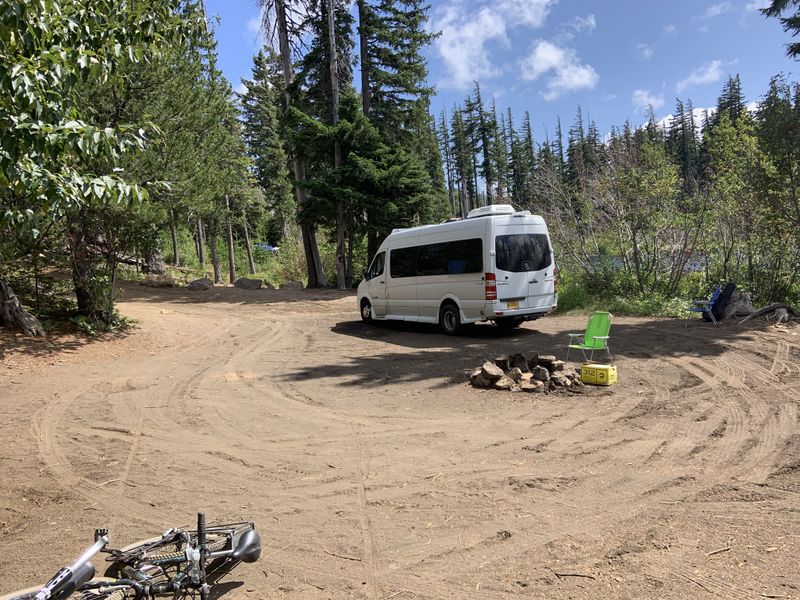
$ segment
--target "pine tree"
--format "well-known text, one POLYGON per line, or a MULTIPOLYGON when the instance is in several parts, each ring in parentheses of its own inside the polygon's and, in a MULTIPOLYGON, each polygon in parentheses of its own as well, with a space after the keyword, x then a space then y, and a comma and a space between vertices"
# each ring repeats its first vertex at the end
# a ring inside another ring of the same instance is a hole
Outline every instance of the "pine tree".
MULTIPOLYGON (((771 4, 767 7, 760 10, 765 16, 778 18, 786 32, 791 32, 794 38, 800 33, 800 0, 772 0, 771 4), (790 6, 797 7, 792 15, 788 16, 782 16, 789 10, 790 6)), ((796 59, 800 56, 800 43, 795 42, 787 44, 787 55, 796 59)))
POLYGON ((290 235, 291 225, 294 221, 295 207, 291 192, 291 184, 287 167, 288 161, 280 136, 277 104, 278 100, 275 87, 270 83, 270 65, 276 58, 270 49, 260 51, 255 57, 252 72, 252 79, 242 81, 247 90, 239 96, 243 114, 244 137, 247 145, 248 153, 252 159, 255 178, 263 192, 267 208, 270 210, 278 227, 271 235, 270 242, 275 244, 290 235))
POLYGON ((496 200, 506 202, 509 196, 509 185, 508 181, 509 163, 509 153, 505 119, 502 114, 498 123, 498 120, 495 99, 492 99, 491 122, 493 126, 492 135, 491 156, 491 160, 497 180, 497 185, 496 200))

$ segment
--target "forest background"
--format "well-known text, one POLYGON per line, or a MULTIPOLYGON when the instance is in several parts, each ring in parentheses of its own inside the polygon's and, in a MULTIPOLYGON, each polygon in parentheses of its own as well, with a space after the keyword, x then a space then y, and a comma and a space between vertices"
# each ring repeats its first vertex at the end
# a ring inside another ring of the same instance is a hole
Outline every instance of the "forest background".
MULTIPOLYGON (((0 320, 35 334, 43 331, 40 323, 69 318, 90 332, 126 324, 114 309, 117 279, 172 272, 186 279, 208 272, 217 283, 248 273, 274 284, 300 280, 310 287, 352 288, 380 243, 392 229, 464 217, 474 207, 503 202, 546 216, 560 269, 559 310, 585 309, 597 304, 616 312, 679 315, 690 297, 702 297, 715 281, 734 281, 759 303, 775 300, 797 303, 800 293, 800 85, 777 73, 750 110, 738 76, 729 77, 715 107, 698 116, 689 99, 679 100, 667 123, 658 123, 651 109, 645 126, 624 122, 603 135, 580 107, 569 127, 556 122, 552 139, 534 139, 529 113, 516 114, 483 97, 479 84, 453 109, 433 115, 424 50, 438 35, 427 28, 430 7, 420 0, 357 0, 354 9, 343 0, 261 0, 268 44, 257 54, 243 92, 237 94, 218 68, 214 29, 201 0, 34 0, 0 0, 0 320)), ((800 30, 800 0, 774 0, 763 12, 794 35, 800 30)), ((787 53, 797 57, 800 46, 789 43, 787 53)))

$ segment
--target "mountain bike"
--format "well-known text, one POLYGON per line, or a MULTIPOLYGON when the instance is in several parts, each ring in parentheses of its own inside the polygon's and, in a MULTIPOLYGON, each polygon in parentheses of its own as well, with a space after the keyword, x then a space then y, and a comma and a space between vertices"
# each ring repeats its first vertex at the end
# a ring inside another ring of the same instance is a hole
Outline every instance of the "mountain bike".
POLYGON ((253 523, 245 522, 206 526, 204 513, 198 513, 197 529, 174 528, 166 530, 161 536, 140 541, 120 549, 108 549, 108 530, 102 529, 95 530, 95 542, 72 565, 62 568, 43 586, 22 590, 0 597, 0 600, 63 600, 70 597, 82 600, 148 600, 159 597, 206 600, 211 589, 219 580, 241 562, 255 562, 261 555, 260 538, 253 523), (106 560, 109 564, 103 577, 95 577, 95 569, 90 560, 100 552, 109 554, 106 560))

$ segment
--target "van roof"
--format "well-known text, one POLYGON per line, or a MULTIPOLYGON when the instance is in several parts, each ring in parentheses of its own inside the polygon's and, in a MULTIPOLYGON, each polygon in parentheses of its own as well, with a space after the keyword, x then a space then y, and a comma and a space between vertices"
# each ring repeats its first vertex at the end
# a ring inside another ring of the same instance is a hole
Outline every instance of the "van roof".
POLYGON ((500 223, 509 224, 516 219, 524 219, 528 224, 545 225, 545 219, 539 215, 533 215, 529 210, 519 211, 514 211, 512 205, 492 205, 471 210, 466 219, 451 220, 442 223, 423 225, 411 228, 397 228, 392 230, 390 236, 403 237, 410 236, 422 233, 445 232, 449 230, 470 229, 481 227, 480 223, 484 223, 487 218, 500 223), (509 207, 513 212, 506 212, 507 209, 502 209, 502 212, 484 211, 484 209, 491 209, 495 207, 509 207), (476 210, 481 212, 476 214, 476 210))

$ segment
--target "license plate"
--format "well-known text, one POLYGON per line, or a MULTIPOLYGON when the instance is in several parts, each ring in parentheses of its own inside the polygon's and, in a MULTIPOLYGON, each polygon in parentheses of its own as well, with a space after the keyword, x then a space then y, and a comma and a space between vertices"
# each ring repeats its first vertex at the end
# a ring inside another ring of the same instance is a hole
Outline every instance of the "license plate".
POLYGON ((510 310, 518 309, 519 307, 519 302, 517 301, 511 301, 507 302, 507 309, 510 310))

